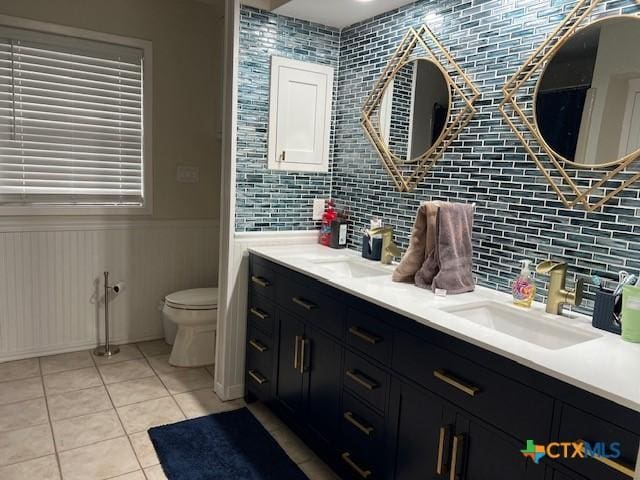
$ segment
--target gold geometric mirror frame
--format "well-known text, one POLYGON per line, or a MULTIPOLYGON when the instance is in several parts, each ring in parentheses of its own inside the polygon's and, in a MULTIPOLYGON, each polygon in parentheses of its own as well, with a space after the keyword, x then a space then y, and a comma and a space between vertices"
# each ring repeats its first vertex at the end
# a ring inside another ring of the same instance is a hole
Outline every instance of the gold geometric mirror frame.
POLYGON ((402 192, 412 192, 435 162, 451 144, 476 113, 474 103, 479 96, 479 91, 453 58, 427 26, 423 25, 417 31, 411 27, 397 48, 365 102, 363 107, 361 124, 369 139, 379 155, 385 168, 393 180, 398 190, 402 192), (401 164, 385 142, 378 127, 375 113, 380 109, 385 91, 398 71, 410 58, 412 54, 418 47, 421 51, 421 57, 434 62, 443 75, 450 90, 450 100, 449 111, 443 131, 436 142, 423 154, 411 160, 410 167, 401 164))
POLYGON ((640 171, 629 168, 640 156, 640 151, 633 152, 616 161, 613 168, 595 167, 582 174, 577 168, 569 172, 564 163, 570 164, 549 147, 542 137, 535 120, 535 112, 532 106, 536 98, 530 94, 532 89, 531 85, 543 71, 545 66, 559 49, 580 29, 589 25, 589 20, 595 9, 602 0, 579 0, 572 10, 560 24, 532 54, 502 88, 504 98, 498 107, 508 125, 518 137, 527 152, 564 205, 570 209, 581 203, 587 212, 592 212, 600 208, 613 197, 630 185, 640 179, 640 171))

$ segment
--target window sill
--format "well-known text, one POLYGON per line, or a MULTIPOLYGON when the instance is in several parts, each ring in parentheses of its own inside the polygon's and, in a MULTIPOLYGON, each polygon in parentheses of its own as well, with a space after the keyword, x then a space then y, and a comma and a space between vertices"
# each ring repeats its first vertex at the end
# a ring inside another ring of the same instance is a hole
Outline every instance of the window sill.
POLYGON ((137 206, 103 206, 93 205, 81 206, 0 206, 0 217, 3 216, 95 216, 110 215, 121 216, 150 215, 153 213, 151 205, 137 206))

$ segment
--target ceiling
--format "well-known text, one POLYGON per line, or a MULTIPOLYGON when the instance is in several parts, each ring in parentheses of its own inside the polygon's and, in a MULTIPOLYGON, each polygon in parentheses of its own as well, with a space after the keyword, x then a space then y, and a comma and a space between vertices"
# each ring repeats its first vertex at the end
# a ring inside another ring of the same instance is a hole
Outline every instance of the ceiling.
POLYGON ((414 2, 416 0, 370 0, 366 1, 360 0, 291 0, 273 9, 273 12, 285 16, 297 18, 338 28, 342 28, 377 15, 414 2))

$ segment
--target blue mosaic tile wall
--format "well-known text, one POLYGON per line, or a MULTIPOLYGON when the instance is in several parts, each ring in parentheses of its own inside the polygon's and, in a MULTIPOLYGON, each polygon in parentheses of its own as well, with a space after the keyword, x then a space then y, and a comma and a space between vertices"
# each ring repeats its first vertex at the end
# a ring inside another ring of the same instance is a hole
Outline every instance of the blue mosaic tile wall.
MULTIPOLYGON (((637 274, 640 270, 640 184, 628 189, 597 213, 587 213, 580 209, 569 210, 562 206, 515 136, 504 123, 496 105, 503 99, 500 88, 576 3, 568 0, 424 0, 342 30, 332 193, 339 205, 347 205, 351 212, 350 245, 359 249, 360 232, 373 215, 396 227, 396 240, 405 249, 416 210, 421 201, 436 199, 477 203, 474 235, 475 273, 479 284, 506 291, 519 270, 518 259, 529 258, 536 262, 549 258, 566 259, 570 265, 570 287, 576 275, 598 274, 611 280, 622 267, 637 274), (470 76, 483 95, 476 104, 480 111, 459 138, 437 163, 413 193, 398 193, 359 126, 361 105, 396 46, 409 27, 417 27, 426 22, 470 76)), ((613 0, 601 4, 594 14, 639 13, 640 9, 633 0, 613 0)), ((589 287, 586 300, 579 310, 589 312, 592 306, 593 288, 589 287)), ((546 292, 541 277, 538 281, 539 300, 546 292)))
MULTIPOLYGON (((333 66, 337 77, 340 40, 340 32, 336 29, 298 20, 243 6, 240 13, 240 36, 237 155, 236 162, 236 231, 287 230, 301 230, 317 228, 317 223, 312 221, 312 203, 314 198, 329 198, 331 194, 331 173, 310 173, 271 171, 267 169, 270 63, 271 55, 279 56, 333 66)), ((334 99, 337 99, 337 81, 334 81, 334 99)), ((329 160, 331 165, 334 151, 330 149, 329 160)), ((333 128, 331 134, 331 145, 335 144, 333 128)), ((335 124, 335 101, 332 125, 335 124)))

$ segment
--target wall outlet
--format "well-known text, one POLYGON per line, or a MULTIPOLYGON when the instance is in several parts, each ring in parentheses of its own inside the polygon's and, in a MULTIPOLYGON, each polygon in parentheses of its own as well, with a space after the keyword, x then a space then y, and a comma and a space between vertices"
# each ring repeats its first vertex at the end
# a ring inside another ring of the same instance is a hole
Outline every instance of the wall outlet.
POLYGON ((199 168, 191 166, 177 166, 176 181, 180 183, 189 183, 193 184, 199 182, 199 168))
POLYGON ((325 199, 319 198, 317 198, 313 200, 313 210, 312 219, 315 220, 322 220, 322 216, 324 212, 325 208, 325 199))

